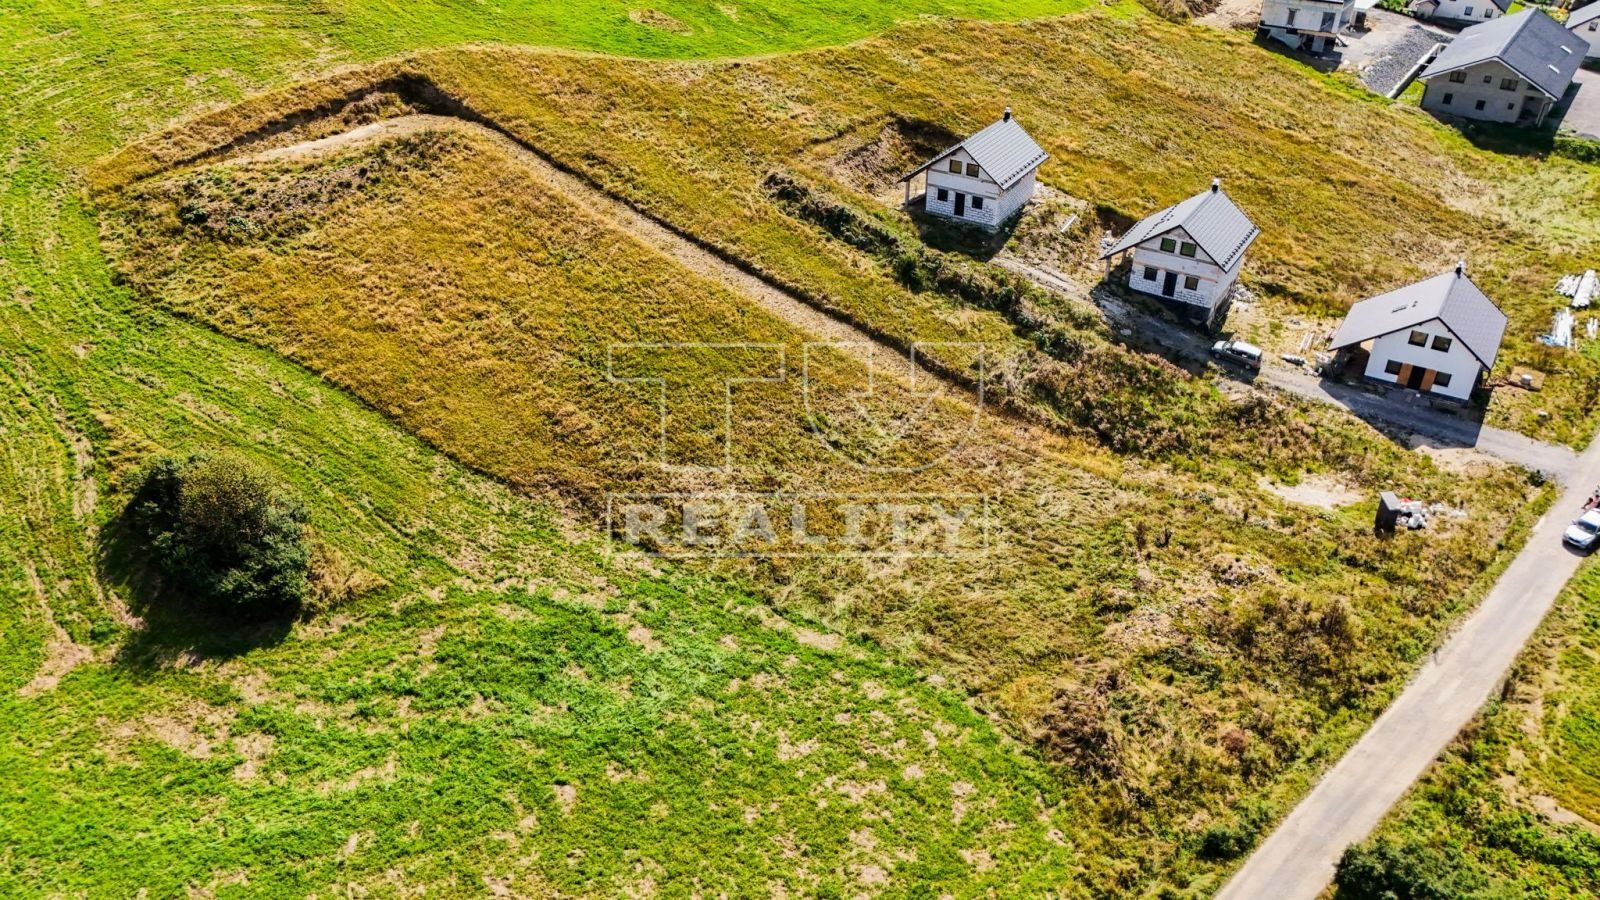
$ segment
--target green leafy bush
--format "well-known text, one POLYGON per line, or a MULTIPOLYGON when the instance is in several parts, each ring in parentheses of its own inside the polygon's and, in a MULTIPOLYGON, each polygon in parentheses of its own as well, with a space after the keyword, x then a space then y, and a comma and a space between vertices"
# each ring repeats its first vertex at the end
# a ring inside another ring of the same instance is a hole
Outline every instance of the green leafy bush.
POLYGON ((1269 807, 1261 804, 1250 804, 1242 808, 1231 823, 1218 823, 1207 828, 1200 837, 1199 854, 1202 858, 1212 860, 1228 860, 1243 857, 1255 846, 1265 828, 1271 821, 1273 812, 1269 807))
POLYGON ((304 507, 247 464, 234 458, 197 455, 184 459, 162 455, 141 471, 125 519, 152 569, 160 574, 162 591, 180 595, 212 609, 252 617, 267 617, 297 612, 308 594, 311 551, 304 507))
POLYGON ((1459 850, 1442 851, 1419 845, 1401 845, 1382 839, 1369 844, 1353 846, 1346 851, 1337 868, 1335 879, 1338 900, 1456 900, 1474 895, 1485 887, 1485 881, 1470 868, 1470 863, 1459 850))

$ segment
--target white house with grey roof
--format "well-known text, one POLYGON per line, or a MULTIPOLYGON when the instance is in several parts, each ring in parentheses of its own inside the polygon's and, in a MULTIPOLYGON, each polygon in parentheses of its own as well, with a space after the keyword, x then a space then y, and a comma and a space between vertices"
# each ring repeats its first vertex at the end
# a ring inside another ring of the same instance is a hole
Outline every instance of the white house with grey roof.
POLYGON ((1425 85, 1421 108, 1440 114, 1502 123, 1539 127, 1568 90, 1589 46, 1540 9, 1531 8, 1465 29, 1418 77, 1425 85))
POLYGON ((1214 179, 1210 189, 1151 215, 1132 226, 1101 258, 1110 261, 1132 251, 1127 285, 1135 291, 1163 298, 1190 320, 1214 328, 1225 316, 1247 249, 1261 232, 1221 189, 1220 179, 1214 179))
POLYGON ((1595 0, 1587 5, 1572 11, 1566 19, 1565 26, 1567 30, 1587 43, 1586 58, 1592 60, 1600 60, 1600 0, 1595 0))
POLYGON ((1264 35, 1296 49, 1315 55, 1322 55, 1334 50, 1338 37, 1353 26, 1356 16, 1356 0, 1263 0, 1258 31, 1264 35))
POLYGON ((1512 0, 1413 0, 1407 7, 1416 16, 1423 19, 1469 24, 1473 24, 1498 18, 1509 12, 1512 0))
POLYGON ((1479 376, 1493 368, 1507 324, 1507 316, 1466 276, 1464 262, 1452 270, 1399 289, 1358 302, 1350 310, 1329 347, 1344 354, 1364 345, 1369 353, 1364 374, 1373 379, 1460 401, 1468 400, 1479 376))
POLYGON ((1032 197, 1036 186, 1036 171, 1050 156, 1022 129, 1008 106, 1000 119, 961 142, 945 150, 902 178, 906 186, 906 198, 910 203, 912 183, 917 176, 925 174, 925 210, 930 214, 995 230, 1023 208, 1032 197))

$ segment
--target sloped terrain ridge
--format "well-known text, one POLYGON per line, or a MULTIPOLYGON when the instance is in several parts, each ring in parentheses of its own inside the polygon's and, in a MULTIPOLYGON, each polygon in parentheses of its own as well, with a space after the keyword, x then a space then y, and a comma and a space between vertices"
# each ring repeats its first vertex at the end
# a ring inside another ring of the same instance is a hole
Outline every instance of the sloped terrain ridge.
MULTIPOLYGON (((705 491, 986 496, 996 543, 964 558, 688 560, 686 570, 748 585, 786 616, 865 636, 900 660, 968 690, 1048 766, 1063 816, 1050 825, 1076 854, 1086 896, 1171 880, 1199 887, 1217 872, 1208 833, 1258 828, 1279 793, 1292 793, 1310 747, 1344 735, 1352 707, 1368 715, 1497 558, 1493 540, 1536 493, 1508 469, 1463 481, 1333 413, 1258 399, 1233 401, 1187 373, 1118 346, 1091 316, 1046 309, 1053 341, 1044 352, 1018 308, 976 305, 968 288, 909 287, 892 267, 792 214, 765 187, 781 168, 872 218, 875 202, 825 171, 847 149, 836 142, 773 161, 735 157, 681 134, 681 116, 646 114, 661 86, 709 91, 684 108, 719 104, 730 83, 769 91, 778 61, 663 66, 486 50, 413 59, 308 84, 196 120, 119 155, 95 172, 95 191, 121 272, 146 301, 271 349, 340 385, 434 447, 532 497, 555 498, 598 527, 612 494, 705 491), (1369 504, 1333 516, 1277 500, 1256 484, 1263 469, 1289 476, 1325 469, 1369 494, 1381 484, 1464 507, 1468 514, 1433 533, 1380 542, 1368 535, 1369 504), (619 374, 617 346, 781 347, 796 362, 819 340, 806 383, 771 378, 740 385, 731 402, 740 427, 725 429, 717 403, 672 407, 663 460, 658 393, 633 377, 666 375, 692 397, 716 396, 728 375, 762 374, 758 359, 723 354, 636 358, 619 374), (567 90, 624 116, 610 130, 629 139, 572 152, 583 103, 562 119, 536 120, 484 86, 515 81, 567 90), (605 156, 627 145, 673 165, 683 204, 663 204, 640 191, 667 184, 666 175, 605 156), (863 341, 884 354, 930 344, 920 376, 895 365, 870 369, 863 341)), ((784 117, 798 128, 847 126, 814 97, 794 96, 784 117)), ((786 60, 815 79, 843 52, 871 53, 874 44, 786 60)), ((936 258, 971 280, 989 277, 979 264, 936 258)), ((863 115, 864 138, 883 135, 882 119, 863 115)))

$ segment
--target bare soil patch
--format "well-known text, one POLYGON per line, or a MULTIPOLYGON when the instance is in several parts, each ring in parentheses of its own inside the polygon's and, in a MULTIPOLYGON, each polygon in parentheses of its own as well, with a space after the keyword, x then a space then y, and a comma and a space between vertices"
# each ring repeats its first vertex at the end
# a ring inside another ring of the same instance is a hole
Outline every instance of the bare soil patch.
POLYGON ((47 595, 46 589, 31 563, 26 565, 26 572, 43 620, 50 633, 44 647, 45 657, 34 677, 29 682, 18 689, 19 696, 30 697, 51 691, 59 684, 60 679, 81 663, 93 659, 93 652, 89 647, 76 643, 58 622, 47 595))
POLYGON ((913 117, 894 115, 883 123, 874 137, 835 156, 826 166, 828 171, 843 182, 867 193, 893 200, 897 196, 894 192, 900 178, 936 154, 959 142, 961 137, 942 125, 913 117))
POLYGON ((684 35, 692 33, 693 29, 678 19, 664 12, 651 8, 630 10, 629 19, 636 24, 667 31, 676 34, 684 35))
POLYGON ((1330 510, 1360 501, 1364 496, 1362 492, 1330 476, 1312 475, 1304 478, 1297 484, 1292 485, 1276 483, 1263 476, 1257 482, 1260 487, 1290 502, 1330 510))

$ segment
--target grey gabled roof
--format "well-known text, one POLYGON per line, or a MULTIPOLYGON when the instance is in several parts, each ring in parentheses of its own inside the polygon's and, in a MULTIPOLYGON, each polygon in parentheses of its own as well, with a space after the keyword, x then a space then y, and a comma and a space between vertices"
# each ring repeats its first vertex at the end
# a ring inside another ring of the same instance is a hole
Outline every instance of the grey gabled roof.
POLYGON ((1029 136, 1007 109, 1005 116, 959 143, 948 148, 902 178, 901 182, 910 179, 959 150, 965 150, 982 169, 1005 190, 1050 158, 1048 154, 1029 136))
POLYGON ((1538 8, 1528 8, 1512 15, 1474 25, 1462 31, 1419 77, 1425 81, 1443 74, 1491 60, 1498 60, 1551 97, 1558 100, 1564 95, 1588 48, 1562 25, 1538 8))
POLYGON ((1486 369, 1492 368, 1508 321, 1506 316, 1466 275, 1462 266, 1453 270, 1354 304, 1331 342, 1331 349, 1340 349, 1439 318, 1486 369))
POLYGON ((1221 191, 1218 179, 1210 189, 1157 212, 1136 223, 1112 248, 1102 255, 1102 259, 1119 254, 1150 238, 1181 227, 1208 256, 1226 271, 1233 271, 1240 262, 1246 249, 1260 235, 1260 229, 1221 191))
POLYGON ((1570 31, 1600 16, 1600 0, 1596 0, 1570 13, 1565 23, 1565 27, 1570 31))

